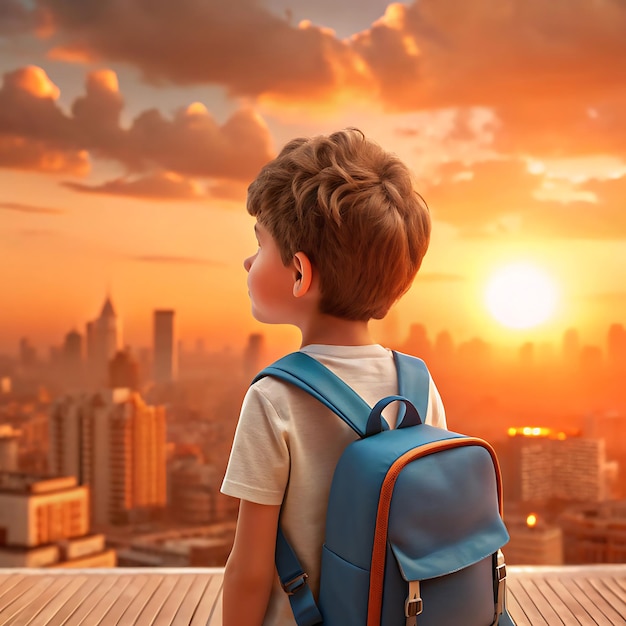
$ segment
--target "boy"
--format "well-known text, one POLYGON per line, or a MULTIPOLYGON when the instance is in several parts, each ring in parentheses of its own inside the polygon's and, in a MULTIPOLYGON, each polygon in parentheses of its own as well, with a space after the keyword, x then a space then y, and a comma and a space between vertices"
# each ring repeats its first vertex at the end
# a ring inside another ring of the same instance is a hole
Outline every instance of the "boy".
MULTIPOLYGON (((260 322, 294 324, 302 333, 301 349, 334 371, 371 405, 383 397, 397 393, 397 376, 391 352, 372 341, 367 322, 384 317, 391 305, 409 289, 429 244, 430 219, 427 207, 413 187, 409 171, 397 157, 386 152, 354 128, 330 135, 290 141, 273 161, 266 165, 249 188, 247 209, 256 219, 257 252, 244 261, 253 315, 260 322)), ((234 545, 225 570, 223 597, 223 626, 295 626, 287 595, 282 589, 273 564, 278 521, 308 575, 308 583, 317 598, 327 502, 334 468, 344 448, 357 437, 341 419, 305 392, 268 376, 251 386, 245 398, 221 492, 241 499, 234 545)), ((431 380, 427 422, 445 428, 445 415, 439 394, 431 380)), ((396 417, 393 405, 384 414, 393 429, 396 417)))

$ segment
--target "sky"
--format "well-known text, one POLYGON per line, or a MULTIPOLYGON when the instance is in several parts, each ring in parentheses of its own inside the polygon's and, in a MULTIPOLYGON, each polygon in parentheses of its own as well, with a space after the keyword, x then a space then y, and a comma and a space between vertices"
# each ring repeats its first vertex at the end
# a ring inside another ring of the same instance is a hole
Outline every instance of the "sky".
POLYGON ((242 346, 250 332, 263 332, 276 344, 292 345, 297 338, 292 329, 262 327, 251 318, 242 260, 255 251, 254 221, 245 210, 246 186, 288 139, 355 127, 406 161, 434 217, 431 246, 413 288, 377 328, 381 336, 401 336, 410 323, 424 323, 432 335, 448 329, 458 341, 478 336, 493 342, 558 341, 566 327, 578 327, 584 341, 601 343, 611 322, 626 323, 626 4, 621 0, 427 0, 391 4, 380 0, 228 0, 0 0, 0 352, 15 353, 20 336, 42 346, 60 344, 65 334, 97 316, 108 293, 123 323, 125 343, 136 346, 150 344, 152 310, 175 308, 178 335, 188 346, 201 337, 209 347, 242 346), (524 330, 505 327, 488 312, 485 295, 491 276, 508 264, 530 263, 553 282, 556 307, 546 321, 524 330))

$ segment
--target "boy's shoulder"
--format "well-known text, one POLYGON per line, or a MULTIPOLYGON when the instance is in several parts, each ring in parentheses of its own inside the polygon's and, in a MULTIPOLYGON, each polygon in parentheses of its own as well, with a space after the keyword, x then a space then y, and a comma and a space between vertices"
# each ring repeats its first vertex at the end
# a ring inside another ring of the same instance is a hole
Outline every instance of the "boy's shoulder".
MULTIPOLYGON (((397 393, 397 373, 392 352, 379 345, 343 346, 314 344, 303 348, 292 356, 307 355, 304 359, 296 360, 297 366, 290 360, 289 370, 295 371, 296 377, 298 368, 302 366, 302 378, 308 378, 307 369, 308 357, 318 362, 351 388, 367 402, 372 405, 382 397, 397 393)), ((318 409, 322 406, 308 393, 299 388, 298 383, 292 384, 272 375, 264 375, 253 383, 248 391, 246 404, 266 405, 279 413, 293 411, 294 405, 306 405, 307 409, 318 409)))

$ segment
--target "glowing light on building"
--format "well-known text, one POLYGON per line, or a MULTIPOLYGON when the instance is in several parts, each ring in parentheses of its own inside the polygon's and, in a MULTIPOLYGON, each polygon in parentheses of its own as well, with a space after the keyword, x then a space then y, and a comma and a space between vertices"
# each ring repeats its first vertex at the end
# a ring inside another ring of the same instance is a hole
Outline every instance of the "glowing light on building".
MULTIPOLYGON (((529 437, 558 437, 557 433, 551 429, 546 427, 537 427, 526 426, 518 428, 512 427, 508 428, 507 432, 510 437, 520 436, 529 437)), ((559 433, 564 436, 564 433, 559 433)))

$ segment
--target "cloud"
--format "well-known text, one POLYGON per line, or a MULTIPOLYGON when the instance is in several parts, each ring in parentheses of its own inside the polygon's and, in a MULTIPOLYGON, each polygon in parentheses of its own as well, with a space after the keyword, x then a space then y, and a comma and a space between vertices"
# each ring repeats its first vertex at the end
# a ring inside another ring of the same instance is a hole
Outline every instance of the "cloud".
POLYGON ((474 164, 471 170, 463 170, 456 164, 443 169, 441 181, 426 191, 425 195, 435 219, 454 225, 464 236, 497 236, 599 239, 626 239, 626 213, 623 209, 623 199, 626 194, 626 177, 603 180, 590 180, 574 187, 586 200, 561 201, 541 199, 537 192, 546 181, 545 175, 532 174, 523 160, 499 160, 474 164))
POLYGON ((522 212, 535 201, 532 196, 532 190, 542 183, 538 176, 530 174, 522 161, 498 160, 473 164, 472 169, 464 168, 459 164, 455 163, 442 168, 442 179, 440 183, 425 191, 424 195, 435 218, 457 226, 463 229, 476 229, 495 222, 505 216, 522 212))
MULTIPOLYGON (((476 0, 459 5, 457 0, 416 0, 410 4, 392 3, 372 26, 343 41, 331 30, 304 22, 296 26, 254 0, 232 0, 226 4, 200 0, 103 2, 99 0, 38 0, 30 18, 23 5, 12 0, 4 15, 0 14, 0 29, 8 30, 8 22, 19 15, 20 23, 37 18, 52 34, 48 44, 56 58, 126 63, 139 69, 147 81, 157 85, 221 85, 234 97, 269 99, 284 103, 305 102, 310 108, 359 99, 400 111, 483 107, 494 111, 500 123, 494 144, 503 152, 547 155, 626 150, 626 95, 621 87, 626 81, 626 65, 617 61, 626 55, 626 3, 616 1, 578 0, 548 2, 541 0, 476 0)), ((150 117, 140 124, 160 123, 150 117)))
POLYGON ((625 70, 614 60, 623 54, 626 47, 622 34, 626 25, 626 7, 620 2, 603 2, 601 6, 593 0, 577 0, 547 3, 542 0, 512 0, 504 4, 499 0, 479 0, 460 6, 456 0, 419 0, 409 5, 391 4, 382 19, 354 38, 354 46, 370 63, 381 86, 381 97, 400 108, 419 106, 511 106, 516 104, 557 100, 580 99, 579 87, 586 85, 589 96, 612 93, 623 78, 625 70), (397 71, 387 74, 397 66, 397 71))
POLYGON ((53 148, 42 142, 21 137, 0 136, 0 167, 10 169, 67 174, 82 176, 86 175, 90 169, 90 164, 87 152, 83 150, 76 151, 53 148))
MULTIPOLYGON (((451 112, 457 119, 440 138, 439 161, 462 159, 471 164, 471 151, 492 151, 489 169, 497 174, 493 152, 505 163, 531 156, 626 154, 626 65, 618 61, 626 56, 626 3, 614 1, 477 0, 459 5, 457 0, 417 0, 410 4, 391 3, 381 18, 349 39, 341 40, 331 30, 304 22, 296 26, 254 0, 234 0, 223 4, 203 0, 102 2, 98 0, 36 0, 20 3, 13 0, 0 10, 0 31, 12 36, 8 23, 38 23, 40 38, 47 31, 45 44, 57 58, 123 63, 137 68, 154 85, 220 85, 239 102, 246 102, 222 125, 199 102, 169 115, 155 108, 142 111, 123 127, 124 99, 113 71, 101 70, 88 74, 85 94, 74 101, 68 114, 58 103, 58 90, 40 68, 25 68, 6 75, 0 94, 0 166, 85 175, 91 159, 106 159, 123 167, 124 176, 99 186, 75 184, 73 188, 104 193, 145 193, 129 183, 154 181, 160 172, 172 172, 187 179, 201 179, 210 196, 240 200, 243 187, 274 154, 269 129, 253 110, 253 103, 306 104, 309 110, 342 102, 363 102, 392 111, 451 112), (8 149, 18 138, 27 147, 8 149)), ((514 178, 511 193, 499 184, 488 203, 486 189, 476 190, 476 185, 494 186, 479 167, 471 185, 483 204, 468 208, 462 196, 456 208, 448 198, 464 187, 459 180, 449 192, 438 189, 440 215, 469 233, 510 232, 522 221, 525 229, 560 230, 550 224, 551 215, 563 219, 593 209, 593 215, 574 219, 571 226, 588 221, 591 232, 604 237, 605 228, 594 222, 614 213, 613 200, 564 206, 533 197, 533 189, 543 181, 522 169, 506 173, 514 178), (533 218, 533 210, 547 215, 533 218)), ((414 132, 416 149, 428 145, 429 128, 404 129, 402 142, 414 132)))
POLYGON ((0 210, 7 210, 31 214, 57 215, 66 214, 65 210, 54 208, 38 206, 12 202, 0 202, 0 210))
POLYGON ((338 39, 332 31, 309 24, 292 25, 284 17, 275 15, 255 0, 234 0, 227 3, 207 2, 203 0, 152 0, 149 4, 138 0, 123 2, 102 2, 98 0, 83 0, 78 4, 72 0, 37 0, 38 8, 44 11, 54 25, 55 36, 51 39, 52 55, 56 58, 128 63, 139 68, 147 81, 156 84, 220 84, 235 96, 283 95, 291 97, 332 96, 334 91, 359 78, 359 64, 348 44, 338 39))
POLYGON ((56 101, 59 96, 59 90, 40 67, 28 66, 5 74, 0 93, 0 136, 18 137, 50 144, 58 149, 67 150, 75 148, 78 139, 75 135, 71 120, 62 111, 56 101))
POLYGON ((153 198, 202 198, 205 194, 190 179, 194 177, 204 178, 226 189, 229 183, 249 181, 273 155, 271 136, 264 120, 248 107, 238 109, 220 126, 203 104, 195 103, 167 118, 156 109, 142 111, 127 128, 121 125, 124 102, 115 73, 110 70, 98 70, 88 74, 85 94, 73 101, 69 115, 58 104, 59 90, 40 67, 30 66, 6 73, 0 91, 0 167, 36 170, 44 172, 84 175, 90 170, 90 159, 98 158, 116 162, 126 170, 126 176, 98 186, 73 183, 67 185, 80 191, 153 198))
POLYGON ((460 5, 456 0, 419 0, 409 5, 393 4, 388 7, 384 18, 354 38, 353 47, 368 63, 378 87, 380 99, 390 108, 401 111, 450 107, 486 107, 494 111, 500 123, 494 146, 504 153, 532 153, 538 155, 583 154, 626 149, 626 94, 621 86, 626 82, 626 65, 615 61, 626 56, 626 4, 619 2, 597 2, 590 0, 547 2, 543 0, 480 0, 460 5))
POLYGON ((161 200, 165 201, 180 200, 199 200, 205 195, 200 185, 194 181, 173 173, 158 173, 156 174, 134 179, 120 178, 97 185, 88 185, 67 181, 63 182, 63 185, 76 191, 95 194, 131 197, 146 200, 161 200))
POLYGON ((142 170, 155 166, 193 176, 213 177, 221 179, 250 180, 272 156, 269 132, 261 118, 249 109, 239 109, 220 127, 206 109, 194 105, 178 112, 173 119, 167 119, 156 109, 146 111, 135 119, 126 136, 125 150, 119 150, 117 157, 130 168, 142 170))

